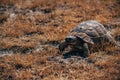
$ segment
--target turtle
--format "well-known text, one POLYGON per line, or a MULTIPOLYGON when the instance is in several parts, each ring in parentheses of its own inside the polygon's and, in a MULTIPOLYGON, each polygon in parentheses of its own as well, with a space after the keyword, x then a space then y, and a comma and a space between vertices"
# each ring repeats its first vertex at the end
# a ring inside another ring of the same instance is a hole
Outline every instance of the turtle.
POLYGON ((83 51, 83 56, 85 57, 89 56, 90 52, 89 48, 92 46, 96 45, 98 45, 96 44, 101 45, 105 42, 109 42, 114 45, 117 46, 119 46, 116 42, 114 38, 111 36, 110 31, 107 30, 104 26, 105 25, 103 25, 99 22, 95 20, 87 20, 89 21, 85 21, 80 23, 72 29, 68 35, 64 40, 65 41, 62 41, 59 45, 59 51, 62 52, 66 49, 65 48, 69 46, 69 45, 73 47, 71 48, 78 49, 78 51, 80 46, 83 51))

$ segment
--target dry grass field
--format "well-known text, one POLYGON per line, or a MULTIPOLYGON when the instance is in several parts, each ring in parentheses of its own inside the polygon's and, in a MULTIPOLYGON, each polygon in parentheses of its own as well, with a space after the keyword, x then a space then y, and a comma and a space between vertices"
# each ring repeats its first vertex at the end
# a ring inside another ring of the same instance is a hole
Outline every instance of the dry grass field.
POLYGON ((0 80, 120 80, 120 49, 116 47, 112 46, 106 46, 106 51, 102 51, 100 50, 97 52, 91 53, 89 57, 85 58, 78 56, 73 55, 73 56, 67 58, 63 58, 64 56, 59 52, 57 47, 62 40, 68 35, 69 31, 79 23, 83 21, 90 20, 96 20, 102 23, 111 33, 111 34, 119 44, 120 42, 120 1, 118 0, 0 0, 0 80))

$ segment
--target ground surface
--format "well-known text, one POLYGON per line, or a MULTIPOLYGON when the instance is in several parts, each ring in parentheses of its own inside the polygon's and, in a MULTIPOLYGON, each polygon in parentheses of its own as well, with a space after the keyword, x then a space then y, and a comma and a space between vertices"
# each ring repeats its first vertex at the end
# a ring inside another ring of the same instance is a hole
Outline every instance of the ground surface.
POLYGON ((89 57, 85 58, 83 58, 77 53, 67 53, 62 55, 62 54, 58 52, 58 48, 57 47, 61 41, 62 41, 72 28, 76 26, 79 23, 83 21, 90 20, 96 20, 100 22, 105 25, 106 28, 110 31, 112 35, 119 44, 120 40, 120 1, 118 0, 91 0, 93 1, 87 0, 52 0, 46 1, 48 0, 10 0, 8 1, 4 0, 0 0, 0 80, 119 80, 120 78, 120 49, 118 48, 107 46, 106 48, 106 52, 99 50, 99 52, 91 53, 89 57))

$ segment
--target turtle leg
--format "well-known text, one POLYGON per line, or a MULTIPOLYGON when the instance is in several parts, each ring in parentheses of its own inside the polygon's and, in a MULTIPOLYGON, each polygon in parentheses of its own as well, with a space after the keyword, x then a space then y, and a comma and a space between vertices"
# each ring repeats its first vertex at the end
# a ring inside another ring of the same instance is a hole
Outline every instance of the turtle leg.
POLYGON ((68 46, 68 42, 67 44, 64 40, 59 46, 60 53, 61 52, 65 51, 63 50, 68 46))
POLYGON ((111 35, 107 35, 106 37, 109 42, 113 45, 119 47, 120 47, 120 44, 117 44, 117 43, 111 35))
POLYGON ((90 52, 88 46, 87 42, 86 44, 85 42, 82 47, 84 51, 84 55, 82 56, 87 57, 88 57, 88 56, 90 52))

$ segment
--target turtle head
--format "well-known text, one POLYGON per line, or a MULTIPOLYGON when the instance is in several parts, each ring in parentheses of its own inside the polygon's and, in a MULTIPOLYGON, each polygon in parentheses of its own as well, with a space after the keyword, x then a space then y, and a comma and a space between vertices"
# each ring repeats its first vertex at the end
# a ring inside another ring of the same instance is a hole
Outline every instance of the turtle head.
POLYGON ((65 38, 65 42, 68 43, 73 43, 77 41, 77 37, 75 36, 74 36, 70 35, 72 36, 68 36, 65 38))

